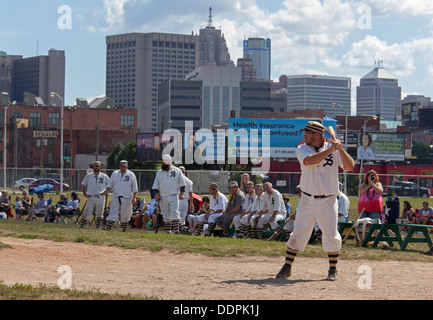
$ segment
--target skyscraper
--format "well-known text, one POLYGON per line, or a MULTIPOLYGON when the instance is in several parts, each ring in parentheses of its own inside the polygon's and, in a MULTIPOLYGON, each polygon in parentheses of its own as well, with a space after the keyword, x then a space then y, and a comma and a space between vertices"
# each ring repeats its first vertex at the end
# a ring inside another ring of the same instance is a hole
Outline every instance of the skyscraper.
POLYGON ((46 105, 61 105, 57 97, 50 97, 50 92, 55 91, 65 102, 65 51, 62 50, 50 49, 47 56, 38 56, 21 59, 15 59, 13 62, 12 91, 12 100, 23 101, 23 93, 27 92, 41 98, 46 105))
POLYGON ((243 41, 243 58, 251 58, 253 62, 253 66, 256 70, 257 74, 257 80, 271 80, 271 39, 257 38, 249 38, 243 41))
POLYGON ((210 65, 224 66, 229 65, 233 65, 233 61, 230 60, 230 56, 224 35, 222 34, 221 30, 217 29, 213 26, 212 17, 212 8, 209 8, 209 19, 208 24, 206 27, 199 30, 199 41, 200 45, 199 52, 199 66, 210 65))
POLYGON ((357 88, 357 115, 380 115, 383 120, 395 120, 396 115, 401 103, 401 87, 398 86, 398 80, 387 72, 381 65, 379 65, 360 80, 360 84, 357 88))
POLYGON ((347 115, 350 115, 351 105, 351 78, 344 77, 313 75, 295 75, 293 76, 287 76, 287 101, 288 112, 296 110, 315 109, 322 109, 325 111, 325 115, 334 116, 343 112, 342 108, 344 109, 347 115), (341 107, 331 107, 335 103, 341 106, 341 107))
POLYGON ((158 85, 169 79, 183 79, 189 73, 198 67, 198 58, 199 40, 198 36, 189 35, 158 33, 129 33, 109 36, 106 37, 107 53, 106 76, 106 95, 114 100, 116 107, 134 108, 138 110, 137 124, 141 132, 156 132, 158 128, 158 85))

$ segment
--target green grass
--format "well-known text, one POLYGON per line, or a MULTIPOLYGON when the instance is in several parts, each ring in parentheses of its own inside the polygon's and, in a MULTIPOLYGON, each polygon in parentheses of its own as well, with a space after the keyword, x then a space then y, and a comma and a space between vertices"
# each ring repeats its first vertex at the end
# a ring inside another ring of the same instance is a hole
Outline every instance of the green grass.
POLYGON ((63 290, 57 287, 46 286, 41 284, 37 286, 27 285, 19 283, 9 286, 0 281, 0 300, 160 300, 156 297, 143 297, 127 294, 128 295, 102 293, 98 290, 77 290, 75 289, 63 290))

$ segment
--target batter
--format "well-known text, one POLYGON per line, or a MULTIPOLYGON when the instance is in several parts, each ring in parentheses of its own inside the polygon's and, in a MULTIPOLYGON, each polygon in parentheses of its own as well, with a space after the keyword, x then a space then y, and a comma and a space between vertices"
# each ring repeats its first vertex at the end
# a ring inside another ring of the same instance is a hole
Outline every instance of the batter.
POLYGON ((322 231, 322 240, 323 248, 328 254, 330 269, 329 267, 327 280, 333 281, 338 279, 337 264, 341 247, 342 240, 337 228, 338 222, 338 212, 337 195, 339 191, 338 170, 339 166, 348 171, 352 171, 354 167, 354 161, 343 148, 340 140, 333 140, 330 144, 324 140, 324 128, 321 123, 310 120, 303 130, 305 142, 297 148, 297 157, 301 167, 301 173, 300 187, 302 194, 297 211, 293 231, 286 245, 287 251, 285 263, 276 277, 283 278, 290 276, 293 262, 298 252, 304 250, 310 238, 315 221, 316 219, 322 231))

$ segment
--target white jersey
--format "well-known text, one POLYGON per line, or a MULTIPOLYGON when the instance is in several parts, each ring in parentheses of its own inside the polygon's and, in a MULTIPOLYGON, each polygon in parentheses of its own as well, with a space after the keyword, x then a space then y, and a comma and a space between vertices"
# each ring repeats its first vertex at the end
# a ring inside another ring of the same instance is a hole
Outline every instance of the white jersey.
POLYGON ((185 193, 187 194, 191 192, 192 194, 193 190, 193 182, 187 177, 185 176, 183 177, 185 181, 185 193))
POLYGON ((100 172, 97 176, 94 172, 87 174, 84 178, 81 184, 85 186, 86 188, 86 194, 90 196, 100 195, 100 194, 104 192, 109 182, 109 178, 107 174, 100 172))
POLYGON ((264 195, 262 205, 262 209, 263 211, 267 209, 269 214, 273 214, 274 211, 277 211, 277 213, 286 213, 286 210, 282 196, 280 192, 274 189, 273 190, 271 194, 264 192, 264 195))
POLYGON ((124 174, 119 170, 115 170, 112 174, 107 187, 111 189, 113 194, 113 197, 117 197, 121 196, 125 198, 132 198, 133 193, 138 192, 138 187, 136 177, 134 173, 128 170, 124 174))
POLYGON ((339 151, 335 151, 319 163, 314 165, 305 166, 303 160, 308 156, 329 148, 333 145, 325 141, 323 146, 317 152, 315 148, 304 143, 297 148, 296 153, 302 172, 300 182, 300 187, 303 192, 313 195, 323 195, 327 196, 332 195, 337 195, 339 192, 338 178, 339 166, 344 169, 342 160, 339 151))
POLYGON ((244 202, 243 206, 242 206, 245 213, 247 212, 254 211, 254 206, 256 202, 258 196, 254 193, 251 195, 247 193, 245 196, 244 202))
POLYGON ((349 213, 350 201, 346 195, 344 193, 340 192, 337 196, 338 206, 338 212, 339 214, 343 214, 344 217, 348 217, 349 213))
POLYGON ((255 203, 254 203, 252 211, 258 212, 262 210, 262 205, 265 193, 263 192, 260 196, 256 194, 256 196, 255 203))
POLYGON ((209 211, 212 210, 212 212, 217 212, 215 211, 221 210, 224 212, 226 208, 228 203, 228 199, 227 198, 223 193, 219 192, 218 191, 218 195, 216 198, 213 196, 211 196, 209 211))
POLYGON ((166 197, 176 195, 178 195, 181 187, 185 187, 185 178, 181 170, 174 166, 172 166, 166 171, 160 169, 156 174, 154 182, 152 188, 158 190, 161 197, 166 197))

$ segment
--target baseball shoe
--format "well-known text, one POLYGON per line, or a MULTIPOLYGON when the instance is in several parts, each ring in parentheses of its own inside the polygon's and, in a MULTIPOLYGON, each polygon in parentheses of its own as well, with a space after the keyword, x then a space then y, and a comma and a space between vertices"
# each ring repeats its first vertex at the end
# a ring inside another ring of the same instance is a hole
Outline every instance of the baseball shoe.
POLYGON ((326 279, 326 280, 333 281, 338 280, 338 273, 336 269, 331 269, 328 271, 328 275, 326 279))
POLYGON ((426 255, 432 256, 433 254, 433 247, 431 247, 430 250, 424 253, 426 255))
POLYGON ((286 278, 290 277, 291 273, 291 266, 287 264, 284 264, 283 266, 276 276, 276 278, 286 278))

